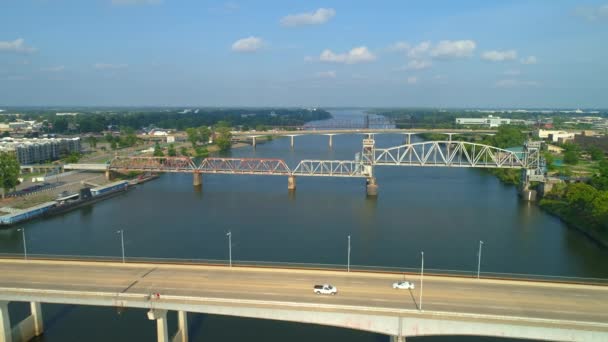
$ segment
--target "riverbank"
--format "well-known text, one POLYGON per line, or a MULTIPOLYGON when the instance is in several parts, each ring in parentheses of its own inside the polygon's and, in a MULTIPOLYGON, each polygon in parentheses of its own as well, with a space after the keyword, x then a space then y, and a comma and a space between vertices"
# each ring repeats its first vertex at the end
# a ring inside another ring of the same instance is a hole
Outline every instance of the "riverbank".
POLYGON ((602 227, 597 227, 592 223, 588 222, 584 222, 583 218, 578 215, 573 214, 571 206, 567 202, 563 201, 548 199, 542 199, 539 203, 540 208, 552 215, 558 218, 568 226, 568 227, 573 228, 582 233, 595 242, 604 248, 608 248, 608 231, 601 231, 602 227))

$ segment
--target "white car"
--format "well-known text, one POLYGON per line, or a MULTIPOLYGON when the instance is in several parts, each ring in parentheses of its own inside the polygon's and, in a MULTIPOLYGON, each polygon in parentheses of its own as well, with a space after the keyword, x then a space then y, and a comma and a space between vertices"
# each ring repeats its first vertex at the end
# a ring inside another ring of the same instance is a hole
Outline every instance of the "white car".
POLYGON ((414 283, 406 281, 401 281, 393 283, 392 287, 395 289, 414 289, 415 287, 414 283))
POLYGON ((313 288, 314 293, 317 294, 326 294, 333 295, 337 294, 337 288, 331 285, 327 284, 322 284, 324 285, 315 285, 313 288))

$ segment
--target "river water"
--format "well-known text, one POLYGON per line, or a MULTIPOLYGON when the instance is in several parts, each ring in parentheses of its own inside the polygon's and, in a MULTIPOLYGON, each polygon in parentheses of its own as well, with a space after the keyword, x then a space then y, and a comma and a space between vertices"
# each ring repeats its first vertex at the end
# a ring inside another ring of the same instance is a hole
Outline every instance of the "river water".
MULTIPOLYGON (((425 268, 476 271, 479 241, 484 240, 481 271, 608 278, 608 252, 532 204, 519 201, 515 187, 503 185, 494 177, 478 170, 405 167, 377 167, 375 171, 379 186, 379 195, 376 199, 366 198, 364 179, 298 177, 296 194, 288 194, 286 177, 254 176, 204 175, 202 192, 193 191, 191 174, 168 174, 118 197, 57 217, 25 224, 28 252, 38 254, 103 255, 120 256, 121 250, 117 229, 124 229, 127 256, 200 259, 228 259, 226 232, 232 231, 233 259, 242 260, 346 264, 347 235, 351 236, 351 264, 402 267, 419 267, 421 250, 425 255, 425 268)), ((58 305, 43 305, 47 329, 41 341, 151 341, 155 339, 154 322, 148 321, 143 310, 128 310, 119 314, 115 309, 58 305)), ((191 341, 388 341, 386 336, 333 328, 269 321, 205 315, 190 315, 191 341)), ((290 149, 289 138, 278 138, 257 146, 233 150, 228 156, 284 159, 292 168, 301 159, 354 159, 354 154, 361 150, 362 135, 334 135, 333 149, 329 149, 327 136, 297 136, 294 150, 290 149)), ((21 233, 12 229, 0 232, 0 252, 20 253, 22 249, 21 233)), ((499 341, 495 339, 473 337, 432 337, 411 339, 415 341, 499 341)), ((397 146, 404 141, 401 135, 376 135, 377 147, 397 146)), ((334 118, 359 120, 363 115, 362 110, 333 110, 334 118)), ((24 305, 10 304, 14 322, 24 315, 24 305)))

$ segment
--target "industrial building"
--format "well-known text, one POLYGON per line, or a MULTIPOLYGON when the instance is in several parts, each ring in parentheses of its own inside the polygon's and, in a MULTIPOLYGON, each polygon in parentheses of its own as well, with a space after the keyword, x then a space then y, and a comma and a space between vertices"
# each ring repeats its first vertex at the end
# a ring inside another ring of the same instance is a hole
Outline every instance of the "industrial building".
POLYGON ((491 128, 496 127, 503 125, 507 125, 511 123, 511 119, 507 119, 494 116, 490 115, 485 118, 456 118, 456 124, 461 125, 475 125, 486 126, 491 128))
POLYGON ((14 152, 18 160, 21 165, 26 165, 55 160, 59 159, 64 156, 75 152, 79 153, 81 148, 81 143, 80 138, 70 138, 16 139, 8 137, 0 139, 0 152, 14 152))

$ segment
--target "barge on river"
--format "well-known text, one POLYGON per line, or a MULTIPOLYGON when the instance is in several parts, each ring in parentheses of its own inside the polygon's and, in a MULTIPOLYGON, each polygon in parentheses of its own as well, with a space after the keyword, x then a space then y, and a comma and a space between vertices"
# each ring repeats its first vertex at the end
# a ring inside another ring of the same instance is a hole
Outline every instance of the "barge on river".
POLYGON ((4 215, 0 216, 0 226, 9 226, 33 219, 62 213, 108 198, 126 191, 130 189, 128 181, 118 181, 102 186, 91 188, 87 187, 80 189, 79 193, 71 194, 65 194, 53 201, 48 202, 32 207, 4 215))

